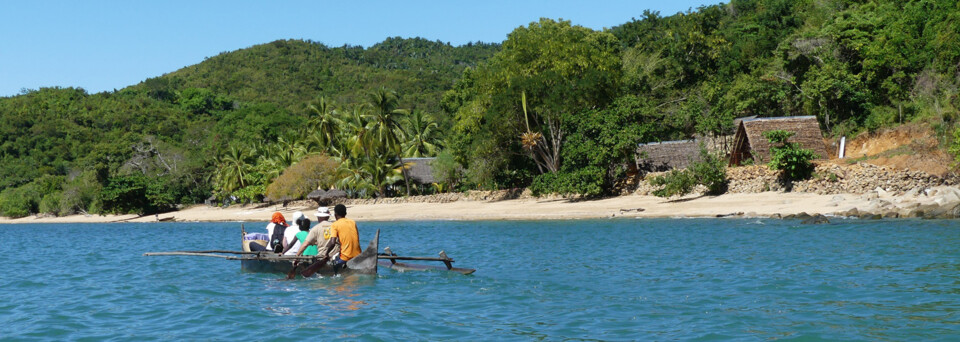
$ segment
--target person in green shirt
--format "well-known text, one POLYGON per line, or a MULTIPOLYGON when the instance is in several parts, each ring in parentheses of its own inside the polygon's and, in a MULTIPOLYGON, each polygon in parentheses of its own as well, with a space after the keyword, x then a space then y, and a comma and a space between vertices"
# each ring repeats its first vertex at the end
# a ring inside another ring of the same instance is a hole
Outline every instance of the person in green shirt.
POLYGON ((302 240, 300 244, 300 250, 297 255, 306 255, 307 248, 312 248, 316 251, 317 255, 324 256, 328 254, 326 250, 331 249, 331 257, 338 257, 339 253, 339 245, 335 245, 331 247, 327 243, 330 238, 330 231, 331 223, 328 221, 330 216, 328 207, 319 207, 316 214, 318 224, 311 229, 306 236, 305 240, 302 240))
POLYGON ((305 246, 304 242, 307 238, 310 227, 310 220, 304 217, 297 220, 296 223, 300 231, 295 235, 295 236, 299 243, 290 243, 287 247, 283 252, 284 255, 290 250, 295 248, 299 250, 302 250, 302 254, 298 255, 311 256, 318 255, 318 250, 316 245, 305 246), (306 248, 299 248, 302 246, 306 248))

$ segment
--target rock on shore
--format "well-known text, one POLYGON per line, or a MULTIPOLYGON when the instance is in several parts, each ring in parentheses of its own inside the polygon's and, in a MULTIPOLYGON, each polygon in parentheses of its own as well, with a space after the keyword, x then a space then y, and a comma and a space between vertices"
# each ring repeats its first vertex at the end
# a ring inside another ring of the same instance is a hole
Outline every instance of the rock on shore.
MULTIPOLYGON (((852 193, 868 204, 849 209, 836 211, 833 215, 868 219, 875 218, 913 217, 928 218, 960 218, 960 178, 955 175, 941 177, 918 171, 896 169, 863 163, 844 165, 826 162, 817 164, 814 175, 811 179, 784 184, 778 180, 778 173, 762 165, 729 168, 727 174, 729 182, 728 193, 756 193, 768 191, 785 191, 788 186, 792 192, 803 192, 834 196, 828 206, 849 207, 843 204, 852 193)), ((657 188, 644 181, 638 187, 636 194, 649 195, 657 188)), ((646 180, 662 173, 652 173, 647 175, 646 180)), ((694 191, 701 192, 706 189, 699 187, 694 191)))

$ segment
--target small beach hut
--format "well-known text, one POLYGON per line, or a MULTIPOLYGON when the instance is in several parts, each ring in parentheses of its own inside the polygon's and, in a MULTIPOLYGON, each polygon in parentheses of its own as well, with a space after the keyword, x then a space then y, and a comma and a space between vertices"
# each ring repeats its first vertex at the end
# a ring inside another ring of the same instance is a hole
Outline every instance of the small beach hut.
POLYGON ((682 169, 687 167, 690 163, 699 160, 699 140, 681 140, 677 141, 655 142, 638 144, 636 160, 638 170, 648 172, 654 172, 667 171, 673 169, 682 169))
POLYGON ((436 182, 432 169, 431 163, 437 158, 403 158, 404 164, 408 166, 407 175, 411 182, 423 185, 429 185, 436 182))
POLYGON ((317 205, 326 205, 333 204, 335 200, 339 200, 347 197, 347 193, 341 190, 333 189, 328 191, 320 189, 313 191, 307 195, 307 199, 313 200, 319 204, 317 205))
POLYGON ((795 133, 788 141, 798 143, 803 148, 812 150, 822 158, 828 157, 816 116, 792 116, 790 117, 753 118, 746 118, 740 121, 731 146, 730 159, 730 166, 740 165, 747 160, 752 160, 756 164, 769 162, 771 144, 762 134, 767 131, 782 130, 795 133))

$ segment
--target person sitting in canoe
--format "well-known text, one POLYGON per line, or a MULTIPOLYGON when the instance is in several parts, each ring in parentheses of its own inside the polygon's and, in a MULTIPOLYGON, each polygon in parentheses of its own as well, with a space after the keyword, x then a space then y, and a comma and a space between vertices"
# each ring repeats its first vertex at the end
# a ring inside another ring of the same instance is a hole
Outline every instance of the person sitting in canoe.
MULTIPOLYGON (((310 220, 304 216, 301 212, 296 212, 300 214, 300 218, 295 220, 295 227, 297 227, 298 231, 293 238, 292 243, 288 243, 287 247, 285 247, 282 254, 285 255, 297 255, 298 252, 303 244, 304 239, 307 237, 308 232, 310 229, 310 220)), ((310 256, 316 255, 316 246, 308 246, 303 255, 310 256)))
MULTIPOLYGON (((334 207, 335 222, 331 225, 330 232, 330 237, 325 244, 318 247, 318 250, 326 249, 326 254, 321 254, 326 256, 334 252, 333 248, 336 244, 340 245, 338 257, 331 257, 330 263, 337 267, 341 266, 354 257, 360 254, 361 252, 357 227, 355 221, 346 218, 346 206, 339 204, 334 207)), ((297 254, 302 255, 305 244, 297 254)))
MULTIPOLYGON (((301 255, 327 255, 327 249, 319 249, 321 246, 325 248, 330 237, 330 228, 332 224, 329 220, 330 215, 328 207, 319 207, 315 213, 318 223, 315 227, 310 230, 301 241, 299 248, 304 251, 301 255), (307 254, 314 250, 314 254, 307 254)), ((331 259, 339 256, 339 246, 335 245, 332 248, 335 253, 331 255, 331 259)))
POLYGON ((301 244, 301 239, 298 238, 300 232, 304 232, 304 233, 310 229, 310 221, 302 212, 298 211, 294 213, 294 224, 285 229, 282 243, 284 248, 280 249, 282 255, 295 255, 299 249, 301 244))
POLYGON ((336 245, 331 248, 327 248, 327 243, 330 238, 330 229, 332 224, 329 220, 330 215, 328 207, 319 207, 314 215, 317 217, 318 225, 311 229, 305 239, 301 244, 300 248, 303 252, 298 251, 298 255, 307 255, 308 248, 311 247, 316 246, 317 254, 313 255, 321 255, 325 256, 330 249, 334 250, 332 255, 331 253, 331 258, 336 258, 339 254, 339 249, 336 245))
POLYGON ((267 246, 264 246, 258 243, 251 242, 249 245, 251 251, 274 251, 276 246, 276 250, 282 250, 283 233, 288 226, 283 215, 279 212, 274 212, 271 218, 271 222, 266 227, 268 239, 267 246), (279 227, 279 230, 275 229, 279 227))

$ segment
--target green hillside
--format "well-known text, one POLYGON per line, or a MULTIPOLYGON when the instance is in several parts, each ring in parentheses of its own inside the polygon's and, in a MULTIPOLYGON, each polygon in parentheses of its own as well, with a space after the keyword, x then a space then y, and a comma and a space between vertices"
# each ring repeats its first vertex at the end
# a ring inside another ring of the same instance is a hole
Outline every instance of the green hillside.
POLYGON ((277 41, 211 57, 200 63, 142 83, 133 88, 158 93, 172 93, 185 88, 206 88, 219 95, 245 103, 267 102, 276 104, 292 113, 304 112, 307 102, 321 94, 338 103, 352 103, 357 101, 362 91, 382 86, 400 91, 402 107, 437 113, 440 95, 451 86, 465 67, 474 66, 493 55, 500 47, 496 44, 470 44, 458 47, 419 38, 403 39, 398 37, 387 39, 367 49, 358 46, 328 47, 318 43, 293 40, 277 41))
POLYGON ((134 204, 150 211, 173 207, 177 203, 198 203, 210 196, 217 157, 231 146, 249 146, 276 141, 281 135, 293 135, 306 128, 308 120, 307 103, 320 97, 347 105, 357 102, 370 90, 381 86, 398 92, 401 105, 434 115, 442 121, 439 98, 454 83, 464 68, 477 65, 500 49, 498 44, 477 43, 458 46, 418 39, 391 38, 369 48, 349 46, 331 48, 318 43, 294 40, 278 41, 218 55, 200 63, 114 92, 88 94, 81 89, 44 88, 13 97, 0 98, 0 192, 0 212, 13 217, 42 211, 64 214, 80 211, 126 211, 134 209, 104 206, 103 189, 125 190, 110 186, 110 179, 134 174, 131 197, 163 197, 149 199, 156 205, 134 204))

